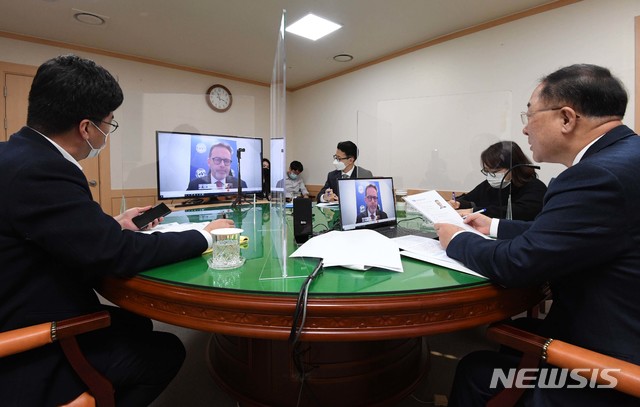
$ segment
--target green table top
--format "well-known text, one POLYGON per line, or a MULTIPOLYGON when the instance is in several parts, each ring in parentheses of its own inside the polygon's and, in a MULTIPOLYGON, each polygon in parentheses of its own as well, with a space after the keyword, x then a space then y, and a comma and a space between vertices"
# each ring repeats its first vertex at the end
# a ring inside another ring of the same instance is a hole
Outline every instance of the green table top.
MULTIPOLYGON (((222 213, 235 221, 236 226, 244 230, 242 235, 250 238, 247 247, 241 249, 241 255, 247 260, 243 266, 230 270, 213 270, 208 267, 207 260, 212 254, 205 254, 199 257, 149 270, 141 274, 143 278, 200 289, 229 290, 241 292, 278 295, 287 294, 297 294, 306 277, 314 270, 320 259, 312 258, 287 258, 287 277, 283 277, 272 240, 274 224, 271 219, 274 208, 267 204, 242 205, 233 210, 228 207, 221 207, 176 211, 165 218, 165 222, 204 222, 217 218, 222 213)), ((316 296, 404 295, 413 293, 436 292, 490 284, 487 280, 432 264, 402 256, 404 272, 400 273, 376 268, 365 271, 356 271, 340 267, 325 268, 321 275, 311 284, 310 293, 316 296)), ((339 217, 338 208, 321 208, 314 205, 313 210, 314 232, 318 233, 332 229, 339 217)), ((399 223, 404 227, 426 231, 433 230, 418 214, 407 214, 400 207, 398 211, 399 223)), ((287 252, 291 253, 297 248, 293 235, 292 216, 291 209, 286 209, 287 235, 287 252)))

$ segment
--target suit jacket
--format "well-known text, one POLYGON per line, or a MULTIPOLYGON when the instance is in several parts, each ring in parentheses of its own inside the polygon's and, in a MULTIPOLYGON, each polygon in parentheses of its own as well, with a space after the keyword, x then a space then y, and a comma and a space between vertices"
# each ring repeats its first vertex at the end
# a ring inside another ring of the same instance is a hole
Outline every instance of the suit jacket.
MULTIPOLYGON (((107 275, 128 277, 146 269, 200 255, 207 247, 207 242, 200 232, 142 234, 122 229, 119 223, 103 212, 99 205, 93 201, 85 175, 76 165, 64 158, 54 145, 33 130, 25 127, 0 146, 0 282, 0 332, 38 323, 66 318, 96 311, 102 307, 93 289, 101 277, 107 275)), ((0 361, 0 391, 5 405, 13 405, 13 397, 19 397, 22 405, 47 405, 51 403, 46 392, 52 390, 47 385, 65 364, 60 348, 54 345, 38 349, 38 358, 30 351, 0 361), (22 383, 37 383, 27 387, 22 383)), ((60 378, 56 387, 66 390, 71 395, 80 393, 77 382, 65 382, 60 378)))
MULTIPOLYGON (((461 233, 452 240, 447 249, 447 254, 503 286, 537 285, 549 280, 553 295, 553 305, 542 326, 541 335, 565 341, 635 363, 640 364, 640 248, 640 212, 637 207, 640 197, 640 138, 627 126, 618 126, 606 134, 588 149, 580 162, 562 172, 548 188, 541 212, 533 222, 500 220, 498 240, 494 241, 484 239, 471 233, 461 233)), ((537 398, 549 393, 537 389, 537 398)))
MULTIPOLYGON (((363 219, 367 217, 368 217, 369 213, 365 208, 365 211, 358 214, 356 219, 356 223, 363 223, 363 219)), ((379 210, 377 210, 377 220, 383 219, 387 219, 388 215, 383 211, 379 210)))
MULTIPOLYGON (((321 197, 328 188, 332 189, 335 194, 339 196, 338 180, 341 178, 342 171, 338 170, 335 170, 328 173, 326 182, 323 187, 320 191, 317 197, 317 202, 321 202, 321 197)), ((372 172, 368 170, 361 167, 355 166, 353 171, 350 177, 351 179, 358 178, 373 178, 372 172)))
MULTIPOLYGON (((199 185, 204 184, 211 184, 211 175, 210 173, 203 177, 197 178, 190 181, 188 185, 187 190, 199 190, 199 185)), ((238 187, 238 179, 235 177, 230 175, 225 178, 225 183, 229 183, 229 188, 234 188, 234 189, 238 187)), ((243 179, 242 183, 242 187, 246 189, 247 185, 243 179)), ((211 191, 216 191, 216 189, 210 190, 206 189, 202 192, 211 191)))

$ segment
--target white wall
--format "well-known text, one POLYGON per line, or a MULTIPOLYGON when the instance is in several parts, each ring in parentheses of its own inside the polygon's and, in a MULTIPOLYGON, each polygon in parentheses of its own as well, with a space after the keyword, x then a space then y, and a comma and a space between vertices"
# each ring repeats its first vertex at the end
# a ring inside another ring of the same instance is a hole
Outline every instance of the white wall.
MULTIPOLYGON (((519 117, 540 77, 566 65, 582 62, 607 66, 624 81, 631 98, 625 122, 634 127, 634 16, 640 15, 640 0, 585 1, 530 17, 431 47, 288 94, 287 131, 287 162, 295 159, 303 161, 305 182, 312 184, 324 183, 337 142, 350 139, 359 144, 361 155, 359 163, 376 174, 395 176, 399 188, 469 189, 481 180, 479 154, 490 142, 506 139, 517 141, 525 152, 529 152, 519 117), (421 117, 407 117, 403 105, 422 113, 421 117), (394 113, 404 111, 405 116, 394 113)), ((267 158, 269 151, 269 88, 97 55, 77 53, 93 59, 118 76, 125 93, 125 103, 115 114, 121 127, 111 140, 111 164, 112 188, 155 188, 155 157, 154 134, 156 129, 244 135, 263 138, 267 158), (214 83, 224 83, 234 93, 234 107, 225 114, 215 113, 206 106, 202 92, 214 83)), ((70 50, 8 39, 0 37, 0 60, 37 66, 45 60, 70 50)), ((541 179, 546 182, 563 170, 558 164, 542 164, 541 179)))
MULTIPOLYGON (((378 175, 391 175, 398 180, 396 187, 413 188, 469 189, 481 181, 479 154, 490 142, 506 139, 515 140, 531 158, 519 115, 523 111, 540 77, 561 67, 575 63, 591 63, 606 66, 625 83, 631 99, 624 122, 632 128, 634 123, 634 16, 640 15, 640 0, 584 1, 430 47, 290 94, 290 115, 292 122, 288 132, 287 158, 301 160, 305 166, 304 177, 308 184, 322 184, 326 177, 337 142, 349 139, 359 144, 361 157, 358 162, 378 175), (413 107, 426 106, 420 118, 412 117, 416 132, 399 130, 409 119, 400 114, 402 104, 413 107), (380 142, 380 134, 393 134, 384 144, 380 142), (492 104, 489 110, 482 100, 492 104)), ((555 164, 543 164, 539 175, 545 183, 565 168, 555 164)))
POLYGON ((263 138, 263 147, 267 157, 269 153, 270 100, 269 87, 250 84, 104 56, 4 38, 0 38, 0 60, 14 63, 38 66, 43 62, 58 55, 72 53, 92 59, 116 76, 125 94, 124 104, 114 113, 120 127, 110 138, 111 166, 111 189, 156 188, 156 172, 155 131, 159 130, 248 136, 263 138), (209 108, 205 101, 204 93, 213 83, 222 83, 230 89, 233 95, 233 107, 225 113, 217 113, 209 108))

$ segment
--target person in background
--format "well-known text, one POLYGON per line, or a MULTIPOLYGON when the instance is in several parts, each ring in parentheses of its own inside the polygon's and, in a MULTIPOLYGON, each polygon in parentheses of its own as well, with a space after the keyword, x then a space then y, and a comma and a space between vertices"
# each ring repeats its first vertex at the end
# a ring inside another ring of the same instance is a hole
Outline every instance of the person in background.
POLYGON ((453 199, 449 202, 462 216, 485 208, 485 215, 494 218, 506 218, 509 196, 511 199, 512 219, 521 220, 533 220, 542 208, 543 198, 547 188, 543 182, 538 179, 534 168, 521 164, 532 164, 520 148, 517 143, 510 141, 503 141, 491 145, 481 153, 482 174, 487 178, 471 191, 453 199), (500 190, 502 179, 510 168, 513 168, 505 177, 500 190))
MULTIPOLYGON (((294 160, 290 164, 289 168, 287 172, 287 176, 284 181, 285 197, 288 201, 298 197, 309 198, 309 194, 304 182, 300 174, 302 173, 303 169, 302 163, 294 160)), ((277 188, 282 188, 282 181, 278 181, 277 188)))
MULTIPOLYGON (((132 208, 115 218, 105 213, 94 200, 79 161, 97 156, 106 145, 109 137, 118 127, 113 112, 123 103, 123 93, 117 81, 108 71, 89 60, 71 54, 50 59, 38 68, 29 93, 26 125, 0 145, 0 272, 0 332, 91 313, 107 309, 111 315, 111 327, 78 336, 80 347, 90 363, 113 384, 117 406, 147 406, 161 393, 177 373, 185 357, 185 349, 180 340, 171 333, 154 331, 151 320, 115 307, 102 305, 94 289, 104 276, 127 278, 147 269, 198 256, 212 246, 211 230, 234 225, 230 220, 215 220, 202 229, 175 233, 139 234, 131 219, 150 207, 132 208)), ((1 358, 0 367, 0 392, 2 405, 46 406, 67 404, 88 390, 68 363, 59 345, 53 344, 39 349, 1 358)), ((157 225, 158 218, 150 226, 157 225)))
MULTIPOLYGON (((563 341, 635 364, 640 364, 640 302, 637 297, 640 290, 640 214, 636 205, 640 199, 640 137, 622 122, 628 99, 624 86, 608 69, 593 65, 579 64, 563 68, 543 78, 531 95, 526 112, 521 113, 524 129, 535 161, 564 164, 567 168, 549 186, 541 213, 532 221, 498 220, 479 214, 468 215, 464 222, 487 235, 496 236, 497 240, 487 239, 450 224, 435 224, 439 240, 447 255, 504 287, 539 286, 549 281, 553 297, 553 303, 545 319, 512 321, 538 335, 563 341)), ((494 372, 507 375, 508 369, 517 367, 520 358, 512 352, 479 351, 466 356, 458 364, 449 406, 483 406, 502 386, 490 386, 494 372)), ((578 387, 573 380, 558 388, 554 388, 561 371, 543 363, 546 375, 546 388, 533 379, 527 383, 536 386, 525 392, 518 405, 538 406, 638 406, 638 399, 609 388, 578 387)), ((593 377, 599 373, 591 370, 588 376, 593 377)))
POLYGON ((270 184, 270 160, 266 158, 262 158, 262 198, 269 200, 270 198, 271 187, 270 184))
POLYGON ((356 219, 356 223, 371 222, 376 221, 382 219, 387 219, 388 215, 382 210, 378 204, 379 200, 377 187, 373 184, 369 184, 365 189, 365 198, 366 208, 364 212, 359 212, 356 219))
MULTIPOLYGON (((207 161, 209 168, 209 172, 204 176, 191 180, 186 190, 198 190, 202 189, 209 190, 221 189, 238 188, 238 178, 231 174, 231 167, 233 152, 232 148, 228 143, 220 142, 211 147, 207 161)), ((242 187, 247 188, 246 182, 242 180, 242 187)))
POLYGON ((355 165, 358 155, 358 149, 355 143, 348 141, 338 142, 336 152, 333 157, 333 164, 336 169, 328 173, 326 182, 320 191, 317 198, 317 202, 326 202, 333 203, 338 202, 339 198, 338 187, 338 179, 345 178, 369 178, 373 177, 371 171, 355 165))

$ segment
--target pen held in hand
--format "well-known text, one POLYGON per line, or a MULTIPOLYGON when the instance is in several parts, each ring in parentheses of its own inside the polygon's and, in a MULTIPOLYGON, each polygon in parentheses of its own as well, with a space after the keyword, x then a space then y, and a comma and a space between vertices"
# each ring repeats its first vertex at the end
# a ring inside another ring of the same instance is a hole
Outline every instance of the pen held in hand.
MULTIPOLYGON (((484 208, 479 210, 475 212, 472 213, 482 213, 486 212, 486 208, 484 208)), ((466 215, 462 217, 463 220, 467 220, 465 219, 470 215, 466 215)))

